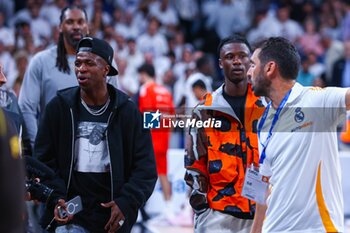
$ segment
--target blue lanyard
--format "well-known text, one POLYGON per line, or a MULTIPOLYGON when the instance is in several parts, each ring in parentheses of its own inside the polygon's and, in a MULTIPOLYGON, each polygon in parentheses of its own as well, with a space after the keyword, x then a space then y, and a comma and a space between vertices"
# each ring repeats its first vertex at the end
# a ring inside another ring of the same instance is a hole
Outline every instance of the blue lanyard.
MULTIPOLYGON (((265 152, 268 144, 272 135, 272 131, 277 122, 277 121, 282 110, 288 99, 292 89, 285 95, 285 96, 279 105, 277 109, 276 113, 274 117, 267 137, 265 143, 261 143, 262 147, 263 147, 260 158, 259 162, 261 165, 266 157, 266 153, 265 152)), ((260 134, 262 128, 266 120, 269 109, 271 105, 271 101, 270 101, 266 108, 260 121, 258 127, 257 131, 258 135, 259 141, 261 141, 260 134)))

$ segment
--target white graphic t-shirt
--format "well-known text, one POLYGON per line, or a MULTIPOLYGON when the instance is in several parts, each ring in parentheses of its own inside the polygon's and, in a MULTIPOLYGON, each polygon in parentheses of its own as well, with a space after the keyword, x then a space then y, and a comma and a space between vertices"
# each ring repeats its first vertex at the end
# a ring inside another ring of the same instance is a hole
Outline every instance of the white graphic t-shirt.
POLYGON ((83 121, 78 123, 78 128, 76 137, 75 150, 76 157, 75 170, 81 172, 89 172, 100 173, 109 172, 110 162, 107 149, 106 136, 105 134, 107 125, 106 123, 98 122, 89 122, 83 121))

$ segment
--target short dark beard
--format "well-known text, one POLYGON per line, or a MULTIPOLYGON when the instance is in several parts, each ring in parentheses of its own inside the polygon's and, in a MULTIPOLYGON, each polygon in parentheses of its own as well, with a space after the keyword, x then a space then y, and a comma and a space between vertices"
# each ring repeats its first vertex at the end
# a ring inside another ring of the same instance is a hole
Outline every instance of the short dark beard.
MULTIPOLYGON (((67 43, 74 48, 76 48, 80 40, 81 39, 77 40, 74 40, 71 36, 71 34, 67 34, 63 33, 63 35, 66 39, 67 43)), ((83 35, 80 37, 82 38, 85 36, 83 35)))
MULTIPOLYGON (((256 85, 253 86, 254 95, 255 94, 257 96, 264 96, 268 97, 269 93, 269 91, 271 84, 271 80, 259 78, 259 79, 260 80, 259 85, 258 89, 256 85)), ((259 76, 262 77, 263 75, 261 71, 258 75, 258 78, 259 76)))

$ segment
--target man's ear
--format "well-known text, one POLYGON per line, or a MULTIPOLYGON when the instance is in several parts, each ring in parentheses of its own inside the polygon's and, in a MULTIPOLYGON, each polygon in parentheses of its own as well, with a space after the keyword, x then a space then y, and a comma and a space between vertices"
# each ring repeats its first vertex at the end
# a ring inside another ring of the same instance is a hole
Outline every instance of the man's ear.
POLYGON ((219 67, 222 69, 223 68, 222 61, 221 59, 217 60, 219 61, 219 67))
POLYGON ((277 69, 277 65, 276 62, 272 61, 269 62, 265 65, 264 70, 267 76, 270 77, 274 75, 277 69))
POLYGON ((107 76, 107 74, 108 74, 110 70, 110 66, 108 65, 106 65, 105 68, 105 76, 107 76))

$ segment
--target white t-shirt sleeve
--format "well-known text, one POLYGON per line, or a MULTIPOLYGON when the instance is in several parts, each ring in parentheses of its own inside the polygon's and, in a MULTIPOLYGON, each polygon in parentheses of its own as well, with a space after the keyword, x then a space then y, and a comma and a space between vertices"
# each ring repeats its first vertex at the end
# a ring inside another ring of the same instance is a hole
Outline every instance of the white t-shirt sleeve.
POLYGON ((340 121, 345 120, 346 112, 345 97, 348 89, 346 88, 329 87, 324 89, 322 101, 322 108, 323 106, 325 112, 324 113, 328 120, 332 123, 338 124, 340 121))

